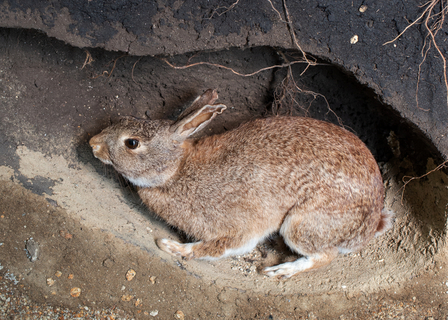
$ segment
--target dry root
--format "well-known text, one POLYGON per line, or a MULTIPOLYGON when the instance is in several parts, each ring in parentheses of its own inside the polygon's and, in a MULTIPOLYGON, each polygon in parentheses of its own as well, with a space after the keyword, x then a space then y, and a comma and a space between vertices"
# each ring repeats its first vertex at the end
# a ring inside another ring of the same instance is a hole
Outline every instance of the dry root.
POLYGON ((117 61, 121 58, 126 56, 126 54, 124 54, 110 62, 105 66, 106 68, 112 63, 113 63, 112 67, 113 68, 109 71, 106 70, 102 72, 102 73, 95 76, 91 77, 91 79, 96 79, 100 77, 103 77, 110 78, 116 66, 117 61))
POLYGON ((294 61, 287 63, 286 63, 279 65, 275 65, 263 68, 262 68, 251 73, 241 73, 237 71, 232 68, 224 66, 219 64, 208 62, 203 61, 194 63, 189 63, 183 66, 177 66, 171 63, 166 59, 162 59, 163 61, 171 67, 178 70, 181 70, 196 66, 203 65, 213 66, 216 67, 227 70, 239 76, 248 77, 250 77, 262 72, 265 71, 277 68, 291 67, 289 66, 300 63, 306 63, 305 61, 301 60, 294 61))
POLYGON ((228 12, 234 8, 239 2, 241 0, 237 0, 237 1, 233 3, 233 4, 228 7, 218 7, 214 9, 212 13, 208 19, 212 19, 215 14, 218 16, 220 16, 228 12))
POLYGON ((402 190, 401 203, 403 205, 404 194, 406 186, 412 181, 421 179, 429 175, 434 172, 441 170, 448 167, 448 160, 445 160, 445 161, 432 170, 431 170, 423 175, 422 175, 418 177, 404 176, 402 179, 402 180, 404 184, 398 191, 402 190))
POLYGON ((309 90, 304 90, 296 83, 291 66, 289 65, 287 75, 276 89, 274 93, 274 100, 272 104, 272 112, 274 115, 278 115, 281 113, 281 109, 286 106, 287 110, 286 113, 292 115, 294 110, 298 108, 303 111, 305 116, 308 116, 310 108, 312 104, 316 99, 321 98, 324 100, 328 110, 327 114, 332 113, 336 118, 340 126, 344 127, 342 120, 334 111, 330 106, 328 101, 325 96, 319 93, 309 90), (312 100, 305 106, 298 102, 296 98, 298 94, 304 94, 310 96, 312 96, 312 100))
MULTIPOLYGON (((446 91, 446 103, 448 107, 448 89, 447 66, 447 61, 436 41, 436 37, 438 33, 442 28, 445 21, 445 17, 448 12, 448 2, 445 0, 430 0, 421 7, 425 8, 423 12, 415 21, 411 23, 394 39, 383 44, 384 45, 391 44, 400 38, 409 28, 418 23, 422 22, 427 32, 421 52, 422 60, 419 65, 416 92, 416 103, 418 108, 421 109, 419 106, 418 95, 421 72, 421 66, 426 60, 427 55, 432 46, 434 47, 441 58, 443 63, 443 74, 446 91)), ((429 110, 422 109, 422 110, 429 111, 429 110)))
POLYGON ((89 51, 87 50, 85 50, 86 56, 85 60, 81 69, 81 70, 85 68, 87 66, 85 65, 90 65, 90 64, 95 61, 94 60, 89 51))

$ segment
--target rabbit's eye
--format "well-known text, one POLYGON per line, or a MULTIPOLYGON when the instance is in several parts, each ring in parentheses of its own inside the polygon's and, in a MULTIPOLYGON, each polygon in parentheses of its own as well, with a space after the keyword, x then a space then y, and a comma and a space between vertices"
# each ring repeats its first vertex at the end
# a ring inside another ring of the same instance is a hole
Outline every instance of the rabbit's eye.
POLYGON ((136 139, 126 139, 125 142, 126 147, 128 147, 130 149, 136 149, 139 145, 139 141, 136 139))

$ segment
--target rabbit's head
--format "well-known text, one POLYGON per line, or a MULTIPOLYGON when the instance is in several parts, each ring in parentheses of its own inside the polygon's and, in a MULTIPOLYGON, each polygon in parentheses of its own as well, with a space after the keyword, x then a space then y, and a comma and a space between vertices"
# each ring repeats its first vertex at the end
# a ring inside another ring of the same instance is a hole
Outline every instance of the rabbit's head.
POLYGON ((90 144, 96 157, 106 164, 110 164, 120 173, 131 182, 140 187, 154 187, 162 185, 175 174, 182 159, 183 151, 182 145, 187 138, 204 128, 216 115, 221 113, 227 108, 221 104, 212 105, 218 96, 215 90, 208 90, 195 100, 192 105, 181 114, 176 122, 165 120, 148 120, 135 118, 130 116, 121 118, 119 122, 105 129, 99 134, 90 139, 90 144))

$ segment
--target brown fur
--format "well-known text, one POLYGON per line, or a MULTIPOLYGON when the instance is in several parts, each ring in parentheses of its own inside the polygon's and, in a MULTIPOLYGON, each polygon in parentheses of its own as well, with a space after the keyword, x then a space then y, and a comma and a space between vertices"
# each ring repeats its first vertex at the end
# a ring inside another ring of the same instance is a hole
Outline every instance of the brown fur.
POLYGON ((138 192, 145 204, 163 219, 201 241, 191 246, 168 242, 158 245, 166 251, 188 257, 220 257, 228 250, 242 247, 252 239, 260 239, 278 230, 292 249, 306 256, 320 254, 312 268, 329 263, 336 255, 338 249, 347 250, 357 250, 366 244, 376 233, 385 229, 391 217, 382 215, 384 192, 380 171, 373 157, 367 148, 355 135, 335 125, 313 119, 297 117, 275 117, 251 121, 234 130, 197 140, 188 137, 226 108, 222 105, 207 105, 217 99, 216 93, 209 90, 190 107, 184 118, 175 123, 127 118, 92 138, 90 142, 96 156, 106 163, 110 162, 120 173, 141 187, 138 192), (122 142, 125 137, 139 138, 141 146, 134 150, 126 149, 122 142))

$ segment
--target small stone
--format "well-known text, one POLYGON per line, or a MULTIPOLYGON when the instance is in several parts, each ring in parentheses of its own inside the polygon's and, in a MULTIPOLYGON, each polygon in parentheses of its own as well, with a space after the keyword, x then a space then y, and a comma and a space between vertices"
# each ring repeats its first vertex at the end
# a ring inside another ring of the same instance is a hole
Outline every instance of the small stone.
POLYGON ((356 44, 358 41, 359 40, 358 35, 354 35, 350 40, 351 45, 352 44, 356 44))
POLYGON ((67 278, 70 280, 71 280, 75 277, 74 276, 73 274, 69 274, 67 278))
POLYGON ((67 231, 65 230, 60 230, 60 236, 66 239, 67 240, 71 240, 73 237, 74 236, 67 231))
POLYGON ((126 277, 127 281, 131 281, 135 276, 136 274, 135 270, 131 269, 129 269, 126 274, 126 277))
POLYGON ((154 276, 150 276, 150 278, 149 279, 152 284, 155 284, 156 277, 154 276))
POLYGON ((52 278, 47 278, 46 281, 48 286, 53 286, 55 282, 52 278))
POLYGON ((75 287, 70 290, 70 295, 73 297, 79 297, 81 293, 81 289, 77 287, 75 287))
POLYGON ((136 308, 137 307, 142 303, 142 300, 138 298, 135 302, 134 304, 136 308))
POLYGON ((61 271, 57 271, 55 274, 55 276, 59 278, 60 277, 62 276, 62 272, 61 271))
POLYGON ((358 12, 364 13, 368 8, 368 6, 366 5, 361 5, 358 10, 360 11, 358 12))
POLYGON ((39 244, 36 242, 31 238, 30 239, 26 241, 26 247, 25 245, 27 257, 29 258, 31 262, 35 262, 38 258, 39 252, 39 244))
POLYGON ((129 302, 130 301, 134 298, 134 296, 129 294, 126 294, 122 296, 121 299, 123 301, 129 302))
POLYGON ((174 315, 175 318, 177 319, 184 320, 185 318, 184 313, 182 311, 178 310, 174 315))
POLYGON ((154 310, 150 312, 150 315, 154 317, 158 315, 158 310, 154 310))

